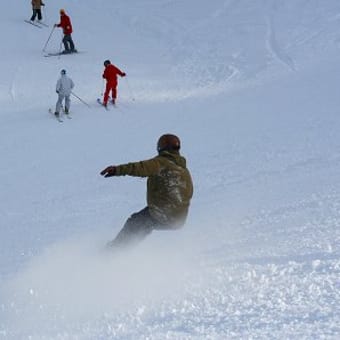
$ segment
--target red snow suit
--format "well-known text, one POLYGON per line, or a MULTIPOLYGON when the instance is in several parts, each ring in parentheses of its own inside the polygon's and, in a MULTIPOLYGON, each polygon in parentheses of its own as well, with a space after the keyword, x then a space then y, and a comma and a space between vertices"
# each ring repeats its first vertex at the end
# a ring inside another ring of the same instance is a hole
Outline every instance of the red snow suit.
POLYGON ((103 74, 103 78, 107 80, 106 87, 103 100, 103 104, 106 105, 107 103, 110 91, 112 91, 112 98, 114 102, 117 96, 117 87, 118 81, 117 76, 125 77, 125 73, 112 64, 110 64, 106 66, 103 74))
POLYGON ((69 17, 65 14, 61 14, 60 17, 60 23, 56 25, 58 26, 56 27, 62 27, 64 35, 70 35, 73 31, 71 21, 69 17))

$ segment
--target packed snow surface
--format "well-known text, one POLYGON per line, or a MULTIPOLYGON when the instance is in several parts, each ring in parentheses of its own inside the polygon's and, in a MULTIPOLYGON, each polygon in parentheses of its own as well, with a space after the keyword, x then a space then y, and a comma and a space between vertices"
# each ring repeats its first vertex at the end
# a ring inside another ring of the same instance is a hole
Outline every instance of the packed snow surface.
POLYGON ((8 1, 0 26, 2 42, 0 92, 0 181, 0 339, 340 339, 340 74, 340 4, 339 0, 283 1, 255 0, 140 0, 95 0, 45 1, 44 20, 50 27, 38 28, 23 22, 31 16, 31 1, 8 1), (185 228, 174 232, 155 232, 132 251, 116 254, 106 253, 104 244, 114 237, 130 214, 145 207, 145 180, 131 177, 103 178, 98 173, 108 165, 148 159, 156 154, 155 145, 159 135, 170 132, 180 136, 184 155, 194 180, 194 196, 185 228), (95 102, 103 90, 102 74, 104 59, 109 59, 128 75, 119 82, 117 107, 106 111, 95 102), (55 83, 64 68, 76 84, 72 98, 71 118, 59 123, 48 111, 56 102, 55 83), (80 54, 46 58, 44 53, 59 51, 63 33, 52 25, 59 21, 59 8, 64 8, 71 17, 74 29, 73 38, 80 54))

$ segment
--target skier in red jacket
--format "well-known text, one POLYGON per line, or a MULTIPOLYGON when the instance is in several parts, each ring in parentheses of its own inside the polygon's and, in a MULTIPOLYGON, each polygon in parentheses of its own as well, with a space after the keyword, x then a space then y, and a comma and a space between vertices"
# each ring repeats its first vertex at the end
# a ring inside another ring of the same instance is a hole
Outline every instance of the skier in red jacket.
POLYGON ((103 104, 106 108, 110 92, 112 92, 112 102, 114 105, 117 97, 117 86, 118 82, 117 75, 123 77, 127 75, 110 62, 110 60, 105 60, 104 65, 105 69, 102 77, 107 81, 103 100, 103 104))
POLYGON ((62 53, 74 53, 78 51, 75 48, 73 40, 71 35, 73 31, 71 22, 70 17, 66 15, 66 13, 64 9, 60 9, 60 23, 53 26, 58 27, 62 27, 64 36, 62 41, 64 45, 65 49, 62 53))

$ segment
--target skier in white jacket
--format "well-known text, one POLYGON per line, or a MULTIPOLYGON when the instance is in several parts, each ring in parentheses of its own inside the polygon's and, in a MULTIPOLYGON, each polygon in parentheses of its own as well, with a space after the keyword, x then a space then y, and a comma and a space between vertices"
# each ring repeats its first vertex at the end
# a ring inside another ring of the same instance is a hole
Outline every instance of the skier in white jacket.
POLYGON ((58 95, 58 100, 56 104, 55 115, 57 117, 59 117, 60 109, 61 109, 63 100, 65 99, 65 105, 64 112, 65 114, 69 114, 70 106, 70 98, 71 92, 74 87, 74 83, 72 79, 66 75, 66 70, 64 69, 62 70, 61 71, 61 76, 58 80, 56 86, 56 91, 58 95))

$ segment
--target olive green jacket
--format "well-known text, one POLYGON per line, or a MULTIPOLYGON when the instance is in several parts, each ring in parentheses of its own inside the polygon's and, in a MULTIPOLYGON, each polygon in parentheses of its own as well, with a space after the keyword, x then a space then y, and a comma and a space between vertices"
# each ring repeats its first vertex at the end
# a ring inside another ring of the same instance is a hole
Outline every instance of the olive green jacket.
POLYGON ((116 169, 116 175, 121 176, 128 175, 142 177, 148 177, 147 184, 147 202, 151 216, 162 225, 177 228, 182 226, 185 222, 187 216, 190 203, 193 193, 193 185, 190 173, 186 166, 186 159, 180 155, 178 151, 161 151, 159 155, 151 159, 143 161, 118 165, 116 169))

